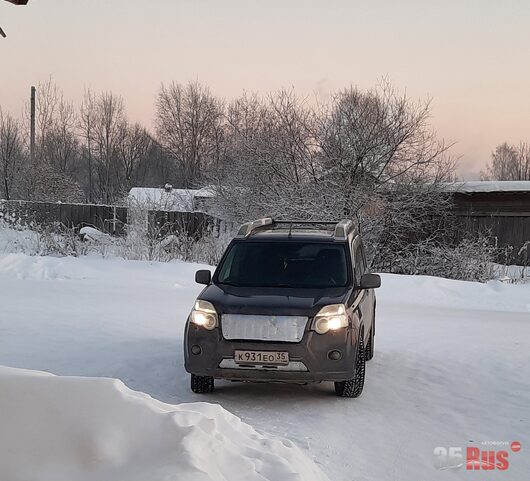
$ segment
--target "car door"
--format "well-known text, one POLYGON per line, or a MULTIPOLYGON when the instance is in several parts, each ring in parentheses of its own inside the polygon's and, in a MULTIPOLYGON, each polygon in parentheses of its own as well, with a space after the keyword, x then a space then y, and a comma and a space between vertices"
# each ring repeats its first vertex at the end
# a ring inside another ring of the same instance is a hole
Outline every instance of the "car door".
POLYGON ((366 344, 373 322, 373 290, 369 289, 361 289, 359 288, 362 275, 366 274, 367 268, 363 245, 359 236, 355 238, 352 248, 354 267, 354 277, 356 289, 358 297, 357 301, 358 303, 359 314, 362 325, 364 325, 364 340, 366 344))

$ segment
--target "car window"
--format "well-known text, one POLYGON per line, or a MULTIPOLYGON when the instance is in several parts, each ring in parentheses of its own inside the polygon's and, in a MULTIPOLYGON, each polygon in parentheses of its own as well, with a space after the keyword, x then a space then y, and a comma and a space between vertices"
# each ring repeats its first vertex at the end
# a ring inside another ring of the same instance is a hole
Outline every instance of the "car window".
POLYGON ((232 245, 227 255, 220 265, 216 282, 222 284, 227 284, 239 286, 272 286, 318 288, 346 286, 348 282, 348 273, 345 246, 341 244, 285 241, 263 242, 251 241, 253 242, 237 242, 232 245))

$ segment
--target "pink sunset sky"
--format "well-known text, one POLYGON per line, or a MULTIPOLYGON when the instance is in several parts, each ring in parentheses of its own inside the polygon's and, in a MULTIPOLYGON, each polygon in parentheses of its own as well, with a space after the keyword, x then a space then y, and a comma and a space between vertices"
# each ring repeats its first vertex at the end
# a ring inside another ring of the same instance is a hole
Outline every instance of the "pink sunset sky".
POLYGON ((198 80, 208 85, 215 94, 229 99, 240 95, 244 90, 265 93, 283 87, 294 87, 300 95, 325 99, 329 92, 352 84, 364 89, 374 87, 383 76, 413 98, 432 98, 432 124, 440 136, 456 144, 452 154, 459 157, 459 174, 466 179, 476 178, 496 145, 505 141, 513 143, 530 140, 530 1, 446 0, 373 0, 369 1, 341 0, 30 0, 28 6, 15 6, 0 0, 0 24, 9 36, 0 40, 0 107, 16 115, 21 112, 31 86, 52 77, 70 99, 78 103, 86 86, 96 90, 110 90, 123 95, 130 119, 153 126, 155 96, 162 82, 198 80))

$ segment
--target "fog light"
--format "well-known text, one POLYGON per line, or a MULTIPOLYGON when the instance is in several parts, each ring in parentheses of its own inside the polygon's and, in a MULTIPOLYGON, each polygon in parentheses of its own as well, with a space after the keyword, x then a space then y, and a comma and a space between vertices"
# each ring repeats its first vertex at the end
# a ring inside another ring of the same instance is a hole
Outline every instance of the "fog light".
POLYGON ((198 345, 193 345, 191 348, 191 350, 192 354, 197 355, 201 354, 202 350, 200 346, 198 345))
POLYGON ((334 360, 336 361, 341 359, 342 358, 342 354, 340 351, 336 350, 333 350, 328 353, 328 357, 330 360, 334 360))

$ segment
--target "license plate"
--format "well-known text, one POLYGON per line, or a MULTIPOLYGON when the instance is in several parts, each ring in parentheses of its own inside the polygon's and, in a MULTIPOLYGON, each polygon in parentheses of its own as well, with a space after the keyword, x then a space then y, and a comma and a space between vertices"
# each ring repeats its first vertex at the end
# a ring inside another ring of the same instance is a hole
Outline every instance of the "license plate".
POLYGON ((246 351, 236 350, 234 354, 234 359, 236 363, 241 364, 271 365, 287 365, 289 362, 289 352, 269 351, 246 351))

